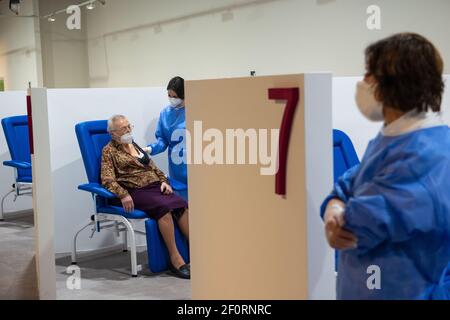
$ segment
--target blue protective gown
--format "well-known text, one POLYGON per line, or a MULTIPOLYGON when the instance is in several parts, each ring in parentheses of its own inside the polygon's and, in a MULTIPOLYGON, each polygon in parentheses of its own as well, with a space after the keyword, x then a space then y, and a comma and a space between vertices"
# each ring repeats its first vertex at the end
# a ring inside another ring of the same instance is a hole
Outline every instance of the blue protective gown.
POLYGON ((450 299, 450 129, 444 125, 419 130, 393 137, 384 136, 380 134, 370 143, 361 163, 347 172, 340 178, 331 194, 324 202, 321 212, 323 217, 327 203, 332 198, 338 198, 346 203, 345 216, 345 228, 356 235, 358 242, 357 248, 340 252, 337 285, 337 299, 450 299), (381 285, 379 289, 367 285, 368 279, 373 274, 370 266, 380 267, 381 285))
POLYGON ((187 168, 186 161, 179 163, 174 163, 174 159, 183 159, 185 156, 185 132, 186 128, 185 113, 185 108, 175 108, 171 106, 167 106, 161 113, 155 134, 157 141, 149 146, 152 148, 151 156, 152 156, 162 153, 168 148, 169 163, 169 176, 171 180, 172 186, 176 189, 187 187, 187 168), (176 129, 179 133, 180 129, 183 134, 172 141, 172 134, 176 129))

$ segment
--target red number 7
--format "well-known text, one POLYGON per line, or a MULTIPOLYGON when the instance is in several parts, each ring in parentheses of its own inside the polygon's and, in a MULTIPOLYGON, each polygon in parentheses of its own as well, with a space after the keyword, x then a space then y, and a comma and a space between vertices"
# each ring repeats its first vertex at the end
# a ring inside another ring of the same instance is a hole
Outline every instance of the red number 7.
POLYGON ((282 88, 278 89, 269 89, 269 100, 287 100, 280 131, 279 144, 278 171, 276 175, 275 188, 276 194, 284 196, 286 193, 287 163, 289 145, 291 133, 295 112, 297 108, 299 99, 299 88, 282 88))

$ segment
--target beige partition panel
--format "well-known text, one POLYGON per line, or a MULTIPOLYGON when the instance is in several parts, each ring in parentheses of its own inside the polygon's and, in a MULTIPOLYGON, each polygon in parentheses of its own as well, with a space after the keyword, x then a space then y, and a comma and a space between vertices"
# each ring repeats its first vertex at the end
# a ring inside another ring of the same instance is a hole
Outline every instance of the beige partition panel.
POLYGON ((191 238, 192 289, 193 299, 308 299, 308 264, 305 135, 305 75, 299 75, 264 77, 197 81, 190 81, 186 83, 187 101, 187 128, 191 135, 192 144, 190 150, 191 163, 189 167, 189 187, 191 238), (275 194, 275 175, 263 176, 260 171, 262 165, 258 156, 258 164, 249 164, 249 154, 252 148, 246 139, 246 164, 237 164, 237 150, 235 145, 234 164, 226 164, 229 153, 226 129, 256 130, 259 140, 266 129, 268 133, 267 146, 270 151, 271 129, 280 129, 286 102, 269 100, 267 91, 272 88, 299 88, 300 97, 292 128, 287 167, 287 192, 285 197, 275 194), (223 153, 224 164, 199 164, 198 150, 200 144, 205 153, 209 153, 208 145, 212 142, 201 135, 209 129, 219 129, 223 135, 223 153), (200 120, 202 127, 199 131, 200 120))

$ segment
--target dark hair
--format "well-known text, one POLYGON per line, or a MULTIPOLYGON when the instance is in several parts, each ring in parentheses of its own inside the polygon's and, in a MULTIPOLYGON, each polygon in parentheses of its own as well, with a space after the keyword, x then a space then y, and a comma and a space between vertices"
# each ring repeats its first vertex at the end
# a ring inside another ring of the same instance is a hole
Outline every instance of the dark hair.
POLYGON ((441 108, 442 97, 444 89, 443 75, 444 64, 441 55, 432 43, 423 36, 412 33, 400 33, 379 41, 369 46, 366 50, 366 60, 367 76, 373 76, 378 84, 376 92, 377 99, 382 101, 384 105, 405 112, 416 110, 420 112, 428 111, 429 107, 433 112, 439 112, 441 108))
POLYGON ((172 90, 177 94, 178 98, 182 99, 183 100, 185 99, 184 90, 184 79, 180 77, 177 76, 170 80, 169 84, 168 85, 167 90, 172 90))

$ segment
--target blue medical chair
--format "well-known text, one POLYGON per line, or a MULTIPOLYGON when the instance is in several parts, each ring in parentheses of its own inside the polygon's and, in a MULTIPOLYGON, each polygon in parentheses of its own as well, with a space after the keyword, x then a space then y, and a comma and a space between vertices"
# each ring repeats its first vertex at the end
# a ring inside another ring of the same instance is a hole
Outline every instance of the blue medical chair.
POLYGON ((14 193, 14 201, 16 201, 19 196, 32 196, 32 172, 28 125, 28 117, 25 115, 6 118, 1 121, 5 136, 9 151, 11 156, 11 160, 3 162, 3 165, 9 167, 14 168, 15 174, 15 180, 12 186, 12 190, 7 193, 2 199, 1 204, 0 220, 3 220, 4 208, 4 201, 10 194, 14 193))
MULTIPOLYGON (((105 145, 110 142, 111 138, 107 130, 108 121, 102 120, 81 123, 77 125, 75 129, 88 179, 89 183, 78 187, 79 190, 90 192, 94 200, 95 213, 91 216, 90 220, 76 232, 73 239, 72 260, 73 265, 77 263, 76 252, 76 243, 79 233, 88 227, 93 225, 92 234, 99 232, 103 229, 114 228, 118 237, 124 232, 123 242, 124 246, 124 252, 128 251, 128 242, 127 233, 130 237, 131 263, 132 276, 137 278, 136 234, 146 235, 147 239, 147 247, 150 270, 155 273, 167 270, 169 261, 167 249, 160 234, 156 221, 149 219, 144 212, 137 210, 131 213, 125 212, 123 208, 115 206, 109 204, 109 200, 117 198, 114 194, 102 187, 100 175, 102 151, 105 145), (134 220, 146 220, 145 223, 146 232, 135 230, 131 222, 134 220)), ((176 242, 181 255, 186 259, 188 251, 186 243, 180 233, 177 226, 175 225, 176 242)))
POLYGON ((352 142, 348 136, 343 132, 339 130, 333 130, 333 144, 334 166, 334 182, 336 183, 339 177, 343 175, 347 170, 360 163, 356 152, 352 142))
MULTIPOLYGON (((333 130, 333 145, 334 167, 334 183, 336 183, 341 176, 348 170, 356 165, 358 165, 360 162, 352 142, 348 136, 343 132, 339 130, 333 130)), ((338 262, 338 251, 336 251, 335 269, 337 272, 338 262)))
POLYGON ((176 180, 169 177, 168 179, 171 186, 175 193, 181 197, 187 202, 188 202, 188 186, 184 183, 176 180))

